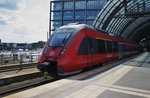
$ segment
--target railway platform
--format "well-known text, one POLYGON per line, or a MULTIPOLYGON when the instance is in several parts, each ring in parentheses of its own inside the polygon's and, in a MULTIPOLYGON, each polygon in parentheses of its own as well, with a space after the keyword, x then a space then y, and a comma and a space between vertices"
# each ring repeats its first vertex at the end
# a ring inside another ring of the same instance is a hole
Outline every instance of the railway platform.
POLYGON ((118 65, 119 66, 114 67, 109 70, 102 72, 102 69, 105 69, 106 66, 112 66, 112 64, 105 65, 105 66, 101 68, 97 68, 87 72, 76 75, 50 83, 37 87, 27 90, 17 93, 4 97, 5 98, 150 98, 150 53, 146 52, 141 54, 136 57, 118 65))

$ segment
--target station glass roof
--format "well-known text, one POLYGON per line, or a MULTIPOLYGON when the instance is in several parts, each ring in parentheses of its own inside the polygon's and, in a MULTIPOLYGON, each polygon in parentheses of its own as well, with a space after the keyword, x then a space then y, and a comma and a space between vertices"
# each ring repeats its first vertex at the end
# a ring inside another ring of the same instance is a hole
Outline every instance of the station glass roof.
POLYGON ((150 0, 109 0, 107 4, 105 5, 96 18, 93 25, 96 29, 100 29, 104 30, 110 34, 110 35, 120 37, 126 39, 128 39, 133 41, 138 42, 143 38, 149 35, 150 29, 150 0))

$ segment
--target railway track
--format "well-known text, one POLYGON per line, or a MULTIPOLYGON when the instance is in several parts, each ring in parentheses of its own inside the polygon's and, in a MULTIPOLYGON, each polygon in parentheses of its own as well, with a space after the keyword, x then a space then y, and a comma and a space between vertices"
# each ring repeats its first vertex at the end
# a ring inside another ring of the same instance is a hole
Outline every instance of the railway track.
POLYGON ((27 69, 36 67, 36 64, 38 63, 32 63, 30 64, 15 65, 12 65, 8 66, 0 67, 0 73, 3 72, 13 71, 18 70, 27 69))

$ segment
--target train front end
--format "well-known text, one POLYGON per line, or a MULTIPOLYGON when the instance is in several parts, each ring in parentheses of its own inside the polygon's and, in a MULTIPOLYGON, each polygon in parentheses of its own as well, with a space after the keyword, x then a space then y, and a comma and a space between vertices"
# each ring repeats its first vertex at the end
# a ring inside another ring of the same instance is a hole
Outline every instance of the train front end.
POLYGON ((49 74, 49 75, 53 76, 57 76, 64 73, 63 63, 61 66, 60 62, 61 63, 65 61, 61 58, 64 58, 64 56, 67 50, 67 47, 71 41, 71 40, 73 37, 75 30, 74 28, 61 28, 57 30, 50 36, 50 37, 43 50, 43 52, 38 62, 37 68, 42 72, 48 72, 49 74))

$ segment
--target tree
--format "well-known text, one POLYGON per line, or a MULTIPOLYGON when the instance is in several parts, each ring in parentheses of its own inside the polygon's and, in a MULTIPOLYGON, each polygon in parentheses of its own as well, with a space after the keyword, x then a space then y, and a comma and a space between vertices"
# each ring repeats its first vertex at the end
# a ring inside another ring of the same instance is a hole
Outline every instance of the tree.
POLYGON ((45 42, 41 41, 37 41, 39 42, 32 43, 32 49, 43 48, 45 44, 45 42))

